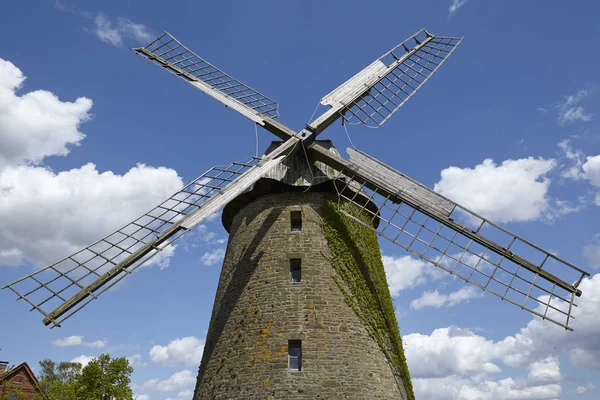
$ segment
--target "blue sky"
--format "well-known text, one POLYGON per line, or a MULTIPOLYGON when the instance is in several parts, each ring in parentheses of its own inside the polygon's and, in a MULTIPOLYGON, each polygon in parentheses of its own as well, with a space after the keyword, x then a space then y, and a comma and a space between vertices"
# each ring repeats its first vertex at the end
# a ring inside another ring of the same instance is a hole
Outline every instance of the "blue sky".
MULTIPOLYGON (((217 66, 279 102, 282 122, 295 129, 303 128, 321 97, 422 26, 439 35, 464 36, 465 40, 438 73, 394 117, 378 130, 351 125, 348 132, 357 148, 368 153, 591 272, 584 284, 573 332, 565 332, 491 296, 477 297, 460 283, 385 243, 381 244, 418 399, 596 399, 600 388, 600 242, 600 170, 598 52, 600 5, 593 1, 488 1, 480 0, 277 2, 179 1, 166 7, 162 1, 47 1, 4 4, 0 23, 0 145, 0 282, 5 284, 79 248, 132 220, 208 168, 254 155, 255 135, 252 123, 157 68, 128 50, 167 30, 217 66)), ((40 359, 84 360, 104 352, 133 359, 135 391, 139 399, 190 399, 209 319, 227 235, 216 217, 188 235, 165 264, 143 268, 58 329, 48 329, 6 290, 0 293, 0 313, 5 329, 0 329, 0 359, 35 366, 40 359)), ((350 145, 343 128, 336 123, 323 134, 341 150, 350 145)), ((260 150, 264 150, 273 136, 259 131, 260 150)))

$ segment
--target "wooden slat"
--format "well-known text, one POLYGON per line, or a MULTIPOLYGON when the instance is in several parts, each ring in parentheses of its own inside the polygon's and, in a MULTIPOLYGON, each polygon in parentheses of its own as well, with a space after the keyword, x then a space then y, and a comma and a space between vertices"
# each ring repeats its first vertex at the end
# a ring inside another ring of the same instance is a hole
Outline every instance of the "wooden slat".
POLYGON ((398 195, 408 199, 424 208, 432 208, 439 213, 449 218, 455 207, 455 204, 441 196, 426 186, 399 172, 359 151, 348 149, 348 153, 350 156, 350 163, 368 171, 371 175, 391 184, 395 188, 399 191, 398 195))

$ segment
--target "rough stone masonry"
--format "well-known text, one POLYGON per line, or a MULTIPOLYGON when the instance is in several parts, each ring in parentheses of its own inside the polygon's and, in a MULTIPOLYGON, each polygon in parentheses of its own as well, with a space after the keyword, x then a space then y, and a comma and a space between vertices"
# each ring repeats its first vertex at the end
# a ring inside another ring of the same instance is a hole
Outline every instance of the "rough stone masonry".
POLYGON ((223 213, 223 222, 230 233, 197 382, 194 399, 405 399, 412 398, 412 390, 403 383, 398 371, 359 315, 349 302, 339 284, 340 276, 332 264, 332 253, 323 229, 323 216, 327 201, 333 195, 325 192, 286 191, 283 186, 271 185, 260 193, 229 205, 223 213), (300 371, 290 369, 288 347, 290 341, 301 344, 302 359, 300 371), (301 282, 291 282, 290 259, 301 259, 301 282), (300 231, 291 231, 291 215, 293 211, 301 211, 302 227, 300 231))

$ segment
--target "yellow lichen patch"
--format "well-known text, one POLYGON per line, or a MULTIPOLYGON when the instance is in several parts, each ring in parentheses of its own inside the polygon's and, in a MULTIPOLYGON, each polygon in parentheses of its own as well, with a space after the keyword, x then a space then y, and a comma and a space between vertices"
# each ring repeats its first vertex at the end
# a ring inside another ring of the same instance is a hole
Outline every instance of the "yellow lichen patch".
POLYGON ((304 307, 304 309, 315 309, 315 305, 312 303, 306 303, 304 307))
POLYGON ((272 383, 271 384, 271 380, 270 378, 266 378, 265 382, 265 386, 268 387, 270 387, 272 383))

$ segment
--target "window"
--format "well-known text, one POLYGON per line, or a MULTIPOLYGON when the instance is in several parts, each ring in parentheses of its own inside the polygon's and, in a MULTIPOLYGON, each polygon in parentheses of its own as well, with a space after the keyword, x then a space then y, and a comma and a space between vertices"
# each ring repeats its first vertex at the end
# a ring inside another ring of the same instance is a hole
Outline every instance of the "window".
POLYGON ((302 230, 302 218, 301 211, 291 211, 291 231, 294 232, 298 232, 302 230))
POLYGON ((301 371, 302 357, 302 344, 300 340, 290 340, 288 344, 289 358, 289 371, 301 371))
POLYGON ((290 259, 290 263, 291 281, 293 283, 300 283, 301 281, 301 259, 297 258, 292 258, 294 259, 290 259))

